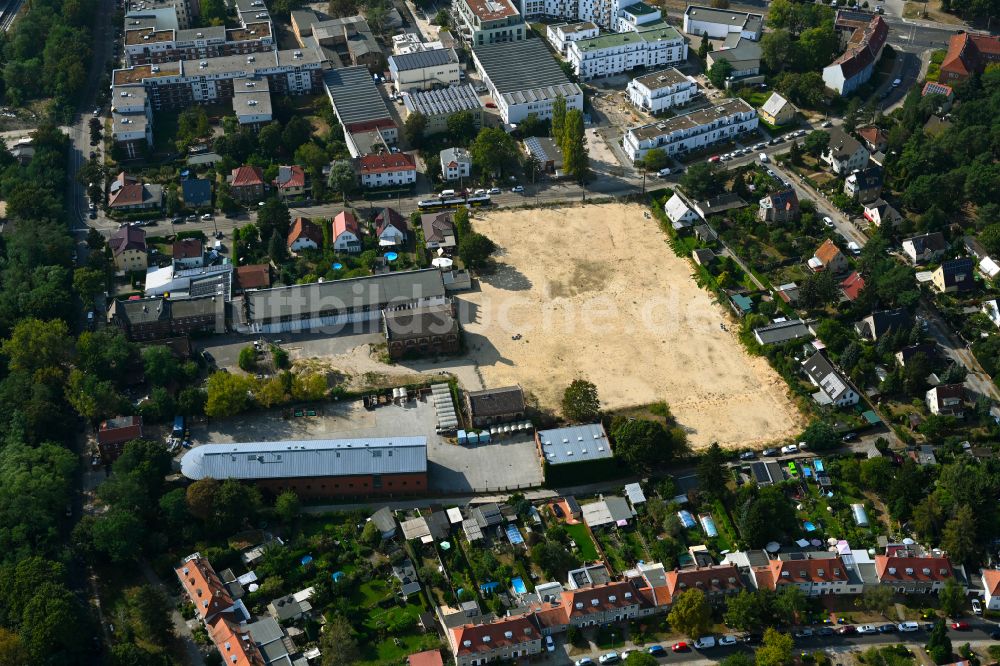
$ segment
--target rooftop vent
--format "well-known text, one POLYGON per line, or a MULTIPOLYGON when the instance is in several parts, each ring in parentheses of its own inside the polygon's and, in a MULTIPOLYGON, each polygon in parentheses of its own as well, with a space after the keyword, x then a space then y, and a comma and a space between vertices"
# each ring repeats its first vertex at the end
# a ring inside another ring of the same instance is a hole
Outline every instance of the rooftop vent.
POLYGON ((624 598, 627 599, 631 599, 633 595, 632 594, 631 592, 625 592, 624 594, 624 598))
POLYGON ((591 600, 592 607, 593 606, 598 606, 600 602, 599 603, 599 599, 595 598, 591 600))
POLYGON ((931 569, 927 568, 923 568, 921 572, 925 575, 930 575, 931 573, 931 569))
POLYGON ((485 636, 483 636, 483 641, 484 643, 488 643, 491 642, 491 637, 487 635, 485 636))
POLYGON ((906 574, 909 575, 913 575, 915 569, 907 567, 905 570, 906 574))
POLYGON ((577 602, 575 605, 577 609, 582 609, 584 606, 585 605, 581 602, 577 602))

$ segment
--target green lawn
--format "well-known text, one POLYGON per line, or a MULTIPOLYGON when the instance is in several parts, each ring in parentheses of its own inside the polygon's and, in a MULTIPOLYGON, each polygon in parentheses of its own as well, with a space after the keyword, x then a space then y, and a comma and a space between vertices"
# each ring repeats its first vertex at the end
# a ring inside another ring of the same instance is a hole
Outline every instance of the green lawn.
POLYGON ((416 633, 389 638, 374 645, 374 650, 366 651, 364 655, 367 659, 358 663, 368 666, 374 666, 384 664, 398 664, 407 656, 411 654, 440 647, 440 640, 433 634, 416 633))
POLYGON ((596 548, 589 534, 585 524, 579 523, 580 524, 565 525, 566 529, 570 536, 577 545, 579 549, 579 554, 582 559, 589 561, 597 559, 598 555, 596 548))
POLYGON ((357 602, 362 606, 367 608, 375 605, 390 594, 389 586, 385 581, 376 579, 362 584, 359 588, 357 602))

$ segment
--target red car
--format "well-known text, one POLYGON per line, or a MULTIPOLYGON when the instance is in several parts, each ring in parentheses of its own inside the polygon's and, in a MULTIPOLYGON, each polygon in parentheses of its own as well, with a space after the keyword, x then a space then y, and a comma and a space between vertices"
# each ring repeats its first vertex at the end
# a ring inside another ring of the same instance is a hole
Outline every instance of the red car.
POLYGON ((672 651, 676 653, 677 652, 686 652, 690 650, 690 648, 687 642, 681 641, 682 642, 675 643, 672 647, 672 651))
POLYGON ((711 163, 716 163, 720 161, 721 157, 717 155, 712 157, 707 160, 711 163))
POLYGON ((488 108, 493 108, 493 109, 497 108, 496 104, 492 102, 486 102, 485 105, 488 108))
POLYGON ((963 621, 959 621, 951 624, 950 626, 952 630, 969 630, 970 626, 967 622, 963 621))
POLYGON ((846 635, 857 634, 857 628, 853 625, 845 625, 840 627, 836 630, 838 634, 842 635, 846 635))

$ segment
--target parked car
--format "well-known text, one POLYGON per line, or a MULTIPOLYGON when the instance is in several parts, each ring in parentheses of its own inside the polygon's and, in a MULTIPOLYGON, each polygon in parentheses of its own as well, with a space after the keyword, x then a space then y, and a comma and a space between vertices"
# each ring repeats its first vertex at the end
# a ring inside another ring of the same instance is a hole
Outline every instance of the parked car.
POLYGON ((628 659, 628 656, 634 653, 638 652, 638 650, 636 649, 630 649, 626 650, 623 650, 620 656, 621 656, 621 660, 624 661, 628 659))
POLYGON ((829 228, 833 228, 834 227, 834 223, 832 219, 828 216, 824 216, 822 219, 824 225, 829 228))
POLYGON ((865 624, 857 627, 857 633, 862 634, 874 634, 878 633, 878 629, 875 625, 869 624, 865 624))
POLYGON ((990 631, 989 637, 990 635, 991 640, 998 641, 1000 641, 1000 630, 995 630, 991 632, 990 631))
POLYGON ((781 455, 793 454, 798 452, 798 446, 795 444, 790 444, 781 447, 781 455))
POLYGON ((657 644, 647 647, 647 652, 651 655, 655 657, 661 657, 666 655, 666 651, 662 645, 657 644))
POLYGON ((751 450, 749 451, 745 451, 739 454, 739 459, 746 461, 748 460, 752 460, 756 459, 756 452, 751 450))
POLYGON ((763 450, 762 455, 766 457, 773 457, 779 455, 779 450, 776 448, 768 448, 763 450))
POLYGON ((902 82, 903 81, 899 78, 895 78, 892 83, 892 87, 898 87, 902 82))
POLYGON ((717 155, 709 158, 708 161, 710 163, 717 163, 721 160, 721 156, 717 155))
POLYGON ((956 621, 951 624, 950 627, 952 630, 963 631, 969 630, 970 626, 968 622, 964 621, 956 621))
POLYGON ((894 633, 898 630, 898 625, 891 623, 887 623, 878 626, 878 631, 883 634, 894 633))
POLYGON ((488 193, 491 195, 500 194, 502 190, 498 187, 493 187, 489 189, 488 193))
POLYGON ((814 630, 810 628, 803 628, 793 633, 794 638, 808 638, 814 636, 814 630))
POLYGON ((696 640, 694 644, 695 649, 701 650, 706 649, 714 648, 717 643, 715 636, 705 636, 696 640))
POLYGON ((755 150, 760 150, 766 147, 766 142, 760 142, 753 146, 754 151, 755 150))
POLYGON ((524 187, 520 185, 519 185, 512 187, 512 193, 523 193, 524 191, 524 187))
POLYGON ((583 657, 575 662, 575 666, 593 666, 594 662, 591 658, 587 657, 583 657))
POLYGON ((681 641, 672 645, 672 651, 676 653, 682 652, 686 652, 690 650, 689 644, 685 641, 681 641))
POLYGON ((671 169, 669 168, 665 168, 658 171, 656 175, 660 178, 663 178, 670 175, 671 173, 671 169))
POLYGON ((919 623, 911 621, 898 623, 897 627, 898 631, 905 633, 914 632, 918 631, 920 627, 919 623))
POLYGON ((611 652, 600 656, 599 659, 600 664, 605 665, 618 664, 621 660, 620 655, 616 652, 611 652))
POLYGON ((816 630, 816 636, 831 636, 835 634, 835 630, 831 627, 826 626, 820 628, 816 630))
POLYGON ((858 633, 857 627, 853 625, 845 625, 840 627, 836 630, 839 635, 852 635, 858 633))
POLYGON ((876 5, 875 8, 875 12, 880 15, 884 13, 884 10, 882 5, 876 5))
POLYGON ((737 636, 730 634, 724 636, 719 639, 718 644, 721 646, 726 646, 735 645, 737 642, 737 636))
POLYGON ((848 249, 854 256, 860 255, 861 251, 861 247, 855 241, 851 241, 846 244, 848 249))
POLYGON ((210 213, 206 213, 201 216, 201 219, 207 221, 212 219, 212 215, 210 213))
POLYGON ((769 159, 766 153, 762 152, 758 154, 759 162, 764 163, 768 163, 769 159))
POLYGON ((550 634, 546 638, 545 643, 547 652, 555 652, 555 645, 554 640, 550 634))
POLYGON ((494 102, 486 102, 485 105, 486 108, 490 108, 494 109, 498 108, 494 102))
POLYGON ((842 442, 849 442, 858 441, 859 437, 858 433, 854 432, 849 432, 842 437, 842 442))
POLYGON ((822 128, 828 128, 832 126, 832 122, 828 120, 824 121, 821 125, 822 128))
POLYGON ((751 645, 760 645, 763 640, 763 635, 758 633, 747 633, 743 639, 744 643, 751 645))
POLYGON ((190 215, 186 217, 186 221, 190 222, 194 222, 198 221, 198 216, 196 215, 190 215))
POLYGON ((983 615, 983 609, 979 599, 974 598, 971 602, 972 609, 975 615, 983 615))

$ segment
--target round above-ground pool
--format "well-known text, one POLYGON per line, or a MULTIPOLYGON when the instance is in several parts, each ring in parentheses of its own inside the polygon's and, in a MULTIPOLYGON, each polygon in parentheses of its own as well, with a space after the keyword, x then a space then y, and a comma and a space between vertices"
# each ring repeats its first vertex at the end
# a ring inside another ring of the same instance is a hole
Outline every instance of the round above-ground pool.
POLYGON ((398 259, 398 253, 396 252, 388 252, 384 255, 386 260, 390 262, 395 261, 398 259))

